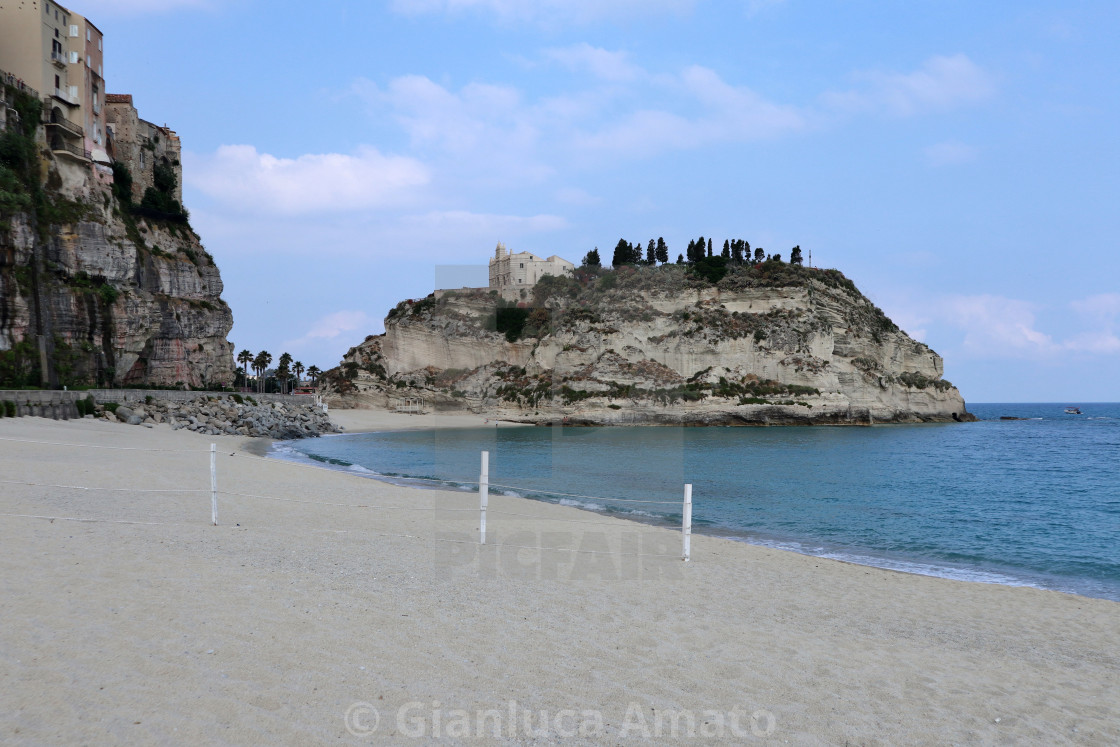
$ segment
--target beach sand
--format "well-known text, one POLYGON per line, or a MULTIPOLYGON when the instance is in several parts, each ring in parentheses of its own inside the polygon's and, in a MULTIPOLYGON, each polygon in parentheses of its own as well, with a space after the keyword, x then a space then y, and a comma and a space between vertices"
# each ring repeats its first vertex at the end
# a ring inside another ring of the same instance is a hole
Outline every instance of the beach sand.
POLYGON ((332 422, 342 427, 345 433, 358 432, 461 428, 479 428, 483 427, 496 428, 525 427, 525 424, 494 420, 479 415, 455 413, 451 414, 439 414, 433 413, 412 415, 371 409, 331 409, 330 414, 332 422))
MULTIPOLYGON (((491 496, 487 546, 477 545, 477 494, 401 488, 349 474, 255 458, 247 440, 86 420, 66 423, 26 417, 1 422, 0 450, 0 743, 403 743, 422 729, 424 742, 625 743, 680 741, 815 744, 1120 744, 1120 604, 1053 592, 963 582, 896 573, 702 536, 692 537, 692 562, 682 563, 680 533, 512 497, 491 496), (218 445, 219 526, 210 526, 209 443, 218 445), (175 494, 78 490, 61 486, 198 490, 175 494), (640 552, 647 556, 540 551, 541 546, 640 552), (159 451, 59 446, 35 441, 159 451)), ((348 428, 406 427, 398 417, 342 411, 331 415, 348 428)))

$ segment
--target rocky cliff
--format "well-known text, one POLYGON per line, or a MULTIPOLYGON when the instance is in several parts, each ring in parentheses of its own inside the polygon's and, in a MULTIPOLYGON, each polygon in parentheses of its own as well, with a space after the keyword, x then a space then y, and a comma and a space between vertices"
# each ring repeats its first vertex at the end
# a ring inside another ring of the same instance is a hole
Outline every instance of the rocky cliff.
POLYGON ((581 268, 574 278, 545 278, 518 304, 508 304, 487 290, 444 291, 417 302, 402 302, 388 314, 385 334, 366 338, 328 377, 335 405, 397 407, 410 398, 421 398, 427 409, 464 410, 520 422, 588 424, 851 424, 969 420, 961 393, 942 377, 942 359, 926 345, 907 336, 839 272, 769 261, 758 265, 733 265, 716 283, 687 266, 623 267, 613 271, 581 268))
POLYGON ((230 382, 234 365, 227 335, 232 326, 232 313, 221 297, 223 287, 219 271, 175 201, 173 213, 131 204, 126 173, 113 174, 107 167, 45 147, 37 107, 26 103, 21 117, 0 136, 0 385, 105 385, 124 384, 205 386, 230 382))

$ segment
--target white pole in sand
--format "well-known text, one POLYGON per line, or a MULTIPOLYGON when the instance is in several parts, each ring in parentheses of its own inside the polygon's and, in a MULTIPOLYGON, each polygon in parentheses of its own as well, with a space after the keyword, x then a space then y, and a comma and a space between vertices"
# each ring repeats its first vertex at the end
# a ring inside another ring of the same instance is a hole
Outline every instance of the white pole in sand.
POLYGON ((684 491, 682 525, 683 547, 683 561, 688 562, 690 559, 690 540, 692 520, 692 484, 684 484, 684 491))
POLYGON ((488 501, 488 465, 489 451, 481 451, 481 471, 479 485, 481 517, 480 526, 480 544, 486 544, 486 513, 488 501))
POLYGON ((218 511, 217 496, 216 465, 216 444, 211 444, 210 451, 210 466, 211 488, 212 510, 212 524, 217 527, 217 509, 218 511))

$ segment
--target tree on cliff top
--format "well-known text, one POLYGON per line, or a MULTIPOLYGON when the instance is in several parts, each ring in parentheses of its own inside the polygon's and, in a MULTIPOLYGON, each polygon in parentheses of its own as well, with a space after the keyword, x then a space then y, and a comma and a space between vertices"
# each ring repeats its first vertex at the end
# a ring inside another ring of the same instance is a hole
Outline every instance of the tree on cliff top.
POLYGON ((601 267, 601 261, 599 252, 597 247, 595 247, 585 255, 582 261, 582 264, 589 267, 601 267))
POLYGON ((628 242, 624 239, 620 239, 615 248, 611 264, 615 267, 628 264, 640 264, 642 261, 642 251, 640 243, 636 247, 628 242))

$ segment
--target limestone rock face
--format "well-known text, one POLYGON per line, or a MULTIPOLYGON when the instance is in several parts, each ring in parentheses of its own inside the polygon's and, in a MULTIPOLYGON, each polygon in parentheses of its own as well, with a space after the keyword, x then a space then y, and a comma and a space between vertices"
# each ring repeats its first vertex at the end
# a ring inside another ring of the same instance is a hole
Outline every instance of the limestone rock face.
POLYGON ((384 335, 366 338, 329 377, 337 405, 394 407, 408 397, 420 398, 429 409, 463 409, 512 420, 582 424, 778 424, 912 422, 970 419, 959 391, 943 378, 942 357, 899 329, 840 273, 767 262, 764 266, 739 268, 715 285, 699 279, 683 267, 627 268, 539 285, 523 309, 510 309, 487 290, 449 292, 397 306, 386 319, 384 335))
POLYGON ((217 266, 188 225, 145 220, 124 215, 108 184, 49 165, 53 173, 63 175, 58 197, 69 206, 65 219, 47 226, 35 225, 36 217, 28 212, 17 213, 0 228, 0 352, 21 350, 20 365, 36 367, 45 359, 54 384, 133 384, 198 386, 230 382, 234 365, 231 346, 225 338, 232 326, 232 311, 221 298, 223 286, 217 266))

